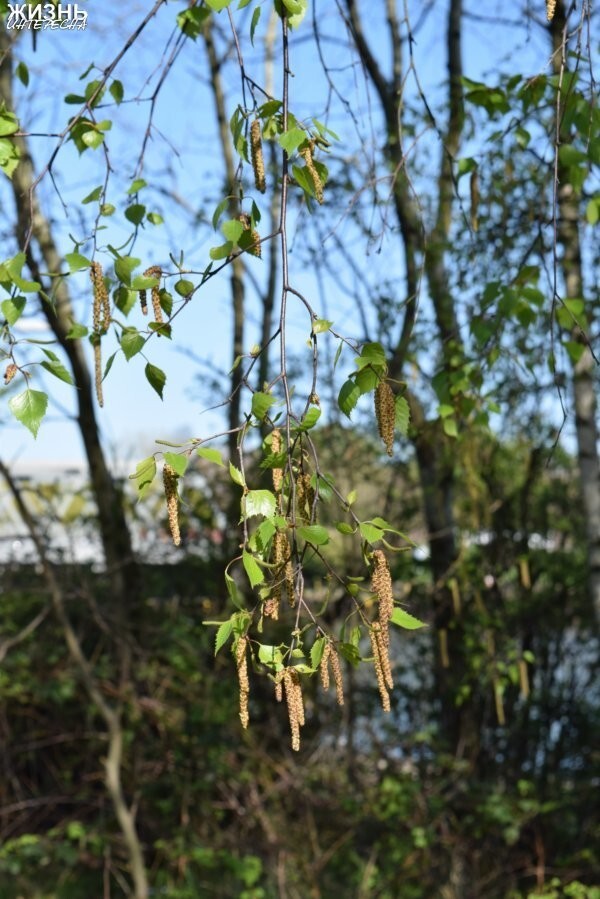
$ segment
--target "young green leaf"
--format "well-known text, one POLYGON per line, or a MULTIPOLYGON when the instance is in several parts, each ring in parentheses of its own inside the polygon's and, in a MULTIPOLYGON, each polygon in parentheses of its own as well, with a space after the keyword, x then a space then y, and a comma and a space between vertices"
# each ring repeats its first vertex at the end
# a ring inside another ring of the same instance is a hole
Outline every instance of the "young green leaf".
POLYGON ((56 377, 66 383, 72 385, 74 384, 72 376, 62 363, 58 360, 53 360, 51 361, 43 361, 40 363, 43 368, 56 377))
POLYGON ((427 626, 426 623, 421 621, 399 607, 395 607, 389 620, 394 624, 402 628, 412 630, 427 626))
POLYGON ((131 204, 125 211, 125 218, 136 226, 140 225, 146 214, 146 206, 142 204, 131 204))
POLYGON ((232 635, 234 621, 230 618, 228 621, 222 622, 217 631, 215 639, 215 657, 219 651, 232 635))
POLYGON ((144 337, 134 328, 127 328, 123 330, 120 341, 121 347, 127 361, 128 361, 135 355, 141 351, 145 343, 144 337))
POLYGON ((74 273, 90 267, 91 262, 88 258, 77 252, 73 252, 65 255, 65 260, 69 268, 69 272, 74 273))
POLYGON ((240 486, 244 487, 245 483, 244 478, 240 470, 237 468, 230 462, 229 465, 229 470, 230 476, 234 483, 238 484, 240 486))
POLYGON ((224 463, 221 452, 216 449, 208 447, 201 447, 196 450, 196 454, 200 457, 205 459, 218 465, 224 468, 224 463))
POLYGON ((327 638, 321 637, 315 640, 310 653, 311 663, 313 670, 317 670, 321 662, 326 644, 327 644, 327 638))
POLYGON ((162 400, 163 398, 163 391, 166 381, 166 375, 163 370, 147 362, 145 369, 145 376, 150 384, 157 393, 162 400))
POLYGON ((275 515, 276 507, 276 499, 273 493, 268 490, 251 490, 244 496, 242 506, 245 519, 255 516, 261 516, 265 518, 271 518, 275 515))
POLYGON ((26 427, 36 439, 41 422, 46 413, 48 404, 48 397, 46 393, 30 389, 28 389, 10 400, 8 404, 10 410, 16 419, 26 427))
POLYGON ((301 526, 297 530, 298 535, 308 543, 318 546, 327 544, 329 541, 329 535, 327 530, 325 527, 318 525, 301 526))
POLYGON ((269 409, 276 400, 271 394, 257 392, 252 395, 252 414, 258 419, 263 421, 269 409))
POLYGON ((171 466, 177 475, 181 477, 184 475, 188 465, 189 459, 187 454, 166 452, 164 456, 165 463, 171 466))
POLYGON ((243 565, 252 587, 255 587, 264 581, 264 575, 262 570, 253 556, 244 549, 242 557, 243 565))
POLYGON ((8 299, 3 301, 0 306, 2 313, 8 324, 10 326, 14 325, 21 315, 26 305, 26 298, 21 296, 8 299))
POLYGON ((147 495, 157 471, 156 461, 153 455, 143 460, 137 464, 135 474, 128 476, 135 480, 138 494, 138 500, 142 500, 147 495))
POLYGON ((395 399, 395 425, 399 433, 403 436, 407 436, 410 420, 410 410, 408 402, 404 396, 398 395, 395 399))
POLYGON ((354 380, 349 379, 344 382, 341 388, 338 398, 338 405, 341 411, 349 418, 356 405, 361 394, 360 390, 354 380))

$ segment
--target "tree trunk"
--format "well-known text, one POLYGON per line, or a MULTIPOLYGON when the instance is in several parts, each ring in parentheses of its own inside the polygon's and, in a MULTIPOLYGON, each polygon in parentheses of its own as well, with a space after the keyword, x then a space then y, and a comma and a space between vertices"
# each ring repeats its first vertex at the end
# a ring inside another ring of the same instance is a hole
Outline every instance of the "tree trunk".
MULTIPOLYGON (((590 347, 588 338, 577 325, 573 330, 573 338, 583 346, 582 355, 573 366, 572 375, 578 460, 587 540, 588 562, 588 589, 597 620, 600 624, 600 467, 598 451, 597 401, 595 389, 597 366, 590 347)), ((585 289, 583 277, 579 225, 581 214, 581 195, 569 181, 568 169, 559 163, 557 171, 558 181, 556 198, 558 219, 557 240, 563 251, 561 263, 566 298, 584 299, 585 289)), ((566 23, 564 2, 559 0, 550 29, 552 43, 554 72, 559 76, 567 71, 566 23)), ((559 132, 559 143, 569 143, 569 134, 559 132)))

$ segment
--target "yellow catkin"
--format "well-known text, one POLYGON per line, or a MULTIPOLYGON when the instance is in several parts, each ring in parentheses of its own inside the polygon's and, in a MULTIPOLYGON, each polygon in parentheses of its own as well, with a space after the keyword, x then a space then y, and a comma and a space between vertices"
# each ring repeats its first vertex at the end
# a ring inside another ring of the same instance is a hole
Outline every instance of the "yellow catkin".
POLYGON ((310 174, 313 182, 315 192, 315 196, 319 204, 322 204, 324 199, 324 193, 322 180, 315 166, 313 158, 314 146, 314 142, 311 141, 308 146, 300 150, 299 152, 305 162, 306 167, 310 174))
POLYGON ((248 643, 248 638, 244 636, 239 639, 236 649, 236 663, 239 686, 239 715, 243 729, 247 729, 249 722, 249 714, 248 705, 250 688, 249 684, 247 660, 246 652, 248 643))
POLYGON ((311 521, 315 494, 314 489, 311 485, 311 477, 308 473, 302 472, 298 474, 295 485, 296 491, 296 508, 298 516, 303 522, 307 523, 311 521))
POLYGON ((167 509, 169 527, 174 545, 179 546, 181 541, 179 524, 178 507, 179 503, 177 485, 178 477, 171 465, 165 463, 163 470, 163 480, 167 509))
POLYGON ((299 675, 292 669, 286 668, 283 675, 284 686, 292 739, 292 749, 297 752, 300 748, 300 728, 304 723, 304 710, 302 694, 299 675))
POLYGON ((16 363, 10 363, 7 367, 4 374, 4 382, 7 386, 14 378, 17 373, 18 369, 16 363))
POLYGON ((384 443, 388 456, 393 455, 394 430, 395 424, 395 401, 392 389, 387 381, 380 381, 375 391, 374 404, 379 434, 384 443))
MULTIPOLYGON (((271 447, 272 453, 276 455, 280 453, 282 446, 281 433, 280 429, 276 428, 272 431, 271 447)), ((272 478, 274 490, 278 493, 281 491, 283 483, 283 469, 279 468, 274 468, 272 471, 272 478)))
POLYGON ((379 623, 375 622, 372 626, 370 632, 370 637, 374 661, 375 671, 383 709, 386 713, 390 711, 390 700, 386 684, 386 680, 380 652, 380 640, 378 639, 379 623))
POLYGON ((476 169, 472 171, 470 179, 470 221, 472 230, 476 232, 478 229, 478 214, 480 194, 479 189, 479 176, 476 169))
POLYGON ((101 343, 100 336, 97 332, 93 337, 94 367, 95 383, 95 387, 97 399, 99 406, 103 407, 102 373, 102 366, 101 343))
MULTIPOLYGON (((294 583, 294 569, 291 560, 288 560, 285 566, 284 577, 286 592, 288 603, 291 608, 294 608, 296 603, 296 597, 294 583)), ((290 552, 291 553, 288 540, 287 545, 290 552)))
MULTIPOLYGON (((160 286, 157 285, 151 289, 151 298, 154 317, 155 322, 161 325, 164 321, 162 309, 160 301, 160 286)), ((155 265, 148 267, 144 273, 144 277, 161 279, 162 274, 162 270, 160 266, 155 265)))
POLYGON ((282 678, 278 676, 278 678, 275 683, 275 697, 277 702, 281 702, 283 698, 283 682, 282 678))
POLYGON ((546 0, 546 7, 547 19, 550 23, 554 18, 556 6, 556 0, 546 0))
POLYGON ((262 146, 261 123, 259 119, 255 119, 252 123, 250 131, 251 154, 251 158, 255 179, 255 186, 259 192, 265 193, 266 189, 265 167, 262 146))
POLYGON ((376 595, 378 599, 378 616, 382 634, 387 643, 388 640, 388 629, 389 621, 393 613, 394 606, 391 575, 388 562, 382 550, 374 550, 372 558, 372 570, 371 589, 376 595))
POLYGON ((279 619, 279 608, 281 596, 281 588, 278 584, 273 590, 272 595, 265 601, 263 609, 264 617, 269 618, 275 621, 279 619))
POLYGON ((330 683, 329 666, 329 660, 331 653, 331 644, 326 641, 324 648, 323 653, 319 667, 319 672, 322 686, 325 691, 329 690, 330 683))
POLYGON ((344 706, 344 698, 343 679, 340 660, 335 647, 332 647, 330 658, 336 692, 336 699, 339 706, 344 706))
POLYGON ((249 232, 252 243, 252 245, 246 248, 248 253, 258 258, 261 258, 262 252, 261 253, 260 237, 259 233, 251 227, 251 219, 247 214, 243 213, 238 216, 238 220, 242 223, 246 232, 249 232))
POLYGON ((376 631, 376 639, 378 647, 381 666, 385 684, 389 690, 393 690, 393 682, 389 652, 389 636, 380 629, 376 631))
POLYGON ((100 263, 96 262, 92 262, 90 269, 90 277, 93 287, 93 330, 99 333, 103 333, 107 331, 110 325, 111 316, 110 307, 110 302, 107 289, 104 280, 102 267, 100 263))

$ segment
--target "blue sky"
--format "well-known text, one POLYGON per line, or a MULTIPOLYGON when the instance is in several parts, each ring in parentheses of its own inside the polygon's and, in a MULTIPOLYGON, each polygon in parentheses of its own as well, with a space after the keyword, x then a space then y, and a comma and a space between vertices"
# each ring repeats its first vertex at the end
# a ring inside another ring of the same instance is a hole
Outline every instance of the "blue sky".
MULTIPOLYGON (((129 253, 142 259, 141 268, 158 263, 173 270, 167 255, 185 249, 187 267, 199 272, 207 265, 209 248, 222 241, 205 224, 222 195, 220 161, 214 150, 215 128, 212 99, 206 85, 206 66, 200 41, 184 48, 159 95, 142 175, 150 186, 139 193, 139 201, 166 218, 163 226, 146 225, 129 253)), ((201 410, 221 398, 200 389, 198 379, 229 367, 231 336, 228 275, 209 281, 174 324, 173 341, 152 339, 147 358, 168 373, 163 403, 145 381, 141 356, 127 363, 119 353, 104 385, 105 407, 97 412, 106 446, 114 458, 140 459, 152 450, 154 437, 174 440, 209 435, 221 429, 220 414, 201 410)), ((19 110, 24 127, 37 134, 59 131, 77 106, 67 106, 62 98, 94 77, 93 70, 82 83, 77 79, 91 61, 104 70, 147 10, 143 5, 123 7, 114 1, 88 3, 89 25, 85 32, 46 32, 39 38, 37 54, 32 54, 27 34, 22 40, 22 54, 32 73, 29 87, 20 91, 19 110)), ((107 200, 118 208, 98 238, 99 246, 122 244, 131 229, 122 216, 146 124, 152 87, 172 48, 174 15, 186 4, 168 3, 114 73, 125 86, 125 100, 120 107, 107 106, 106 116, 115 119, 109 141, 112 167, 107 200)), ((501 28, 492 21, 501 11, 516 18, 519 4, 489 2, 483 19, 470 19, 465 32, 465 73, 474 79, 518 56, 520 71, 540 72, 547 63, 546 37, 541 28, 501 28)), ((47 177, 42 184, 42 198, 66 253, 73 249, 70 235, 82 241, 81 251, 91 256, 90 218, 81 218, 80 200, 104 179, 104 162, 101 151, 88 150, 80 158, 71 143, 61 149, 54 172, 61 200, 47 177)), ((3 418, 2 455, 5 461, 27 463, 48 459, 77 460, 82 456, 76 425, 65 421, 65 412, 73 414, 73 392, 54 378, 42 381, 55 400, 35 442, 21 426, 3 418)), ((348 146, 355 140, 354 127, 341 105, 329 97, 326 80, 314 55, 308 20, 292 42, 291 106, 297 116, 325 118, 348 146)), ((345 96, 351 97, 362 132, 369 136, 371 111, 362 73, 341 40, 335 3, 318 0, 316 4, 328 62, 345 96)), ((446 3, 436 2, 416 36, 415 59, 423 87, 435 104, 436 87, 445 78, 443 36, 439 33, 446 3)), ((310 296, 320 313, 334 319, 339 330, 349 335, 361 332, 356 310, 343 291, 346 275, 326 285, 326 308, 322 306, 316 278, 291 252, 294 283, 310 296)), ((87 271, 71 277, 72 293, 79 321, 90 324, 90 289, 87 271)), ((256 49, 245 50, 248 70, 259 83, 265 79, 261 59, 267 4, 256 37, 256 49)), ((289 342, 302 360, 308 335, 307 318, 292 311, 289 342)), ((235 65, 223 70, 231 113, 239 93, 239 76, 235 65)), ((57 138, 34 137, 30 139, 38 166, 43 166, 57 138)), ((258 306, 251 297, 247 309, 247 349, 257 340, 258 306)), ((24 320, 19 335, 43 338, 38 318, 24 320)), ((378 39, 380 31, 375 13, 371 20, 371 36, 384 58, 390 50, 378 39)), ((253 277, 261 282, 265 267, 260 260, 248 260, 253 277)), ((375 255, 357 255, 358 266, 380 264, 375 255)), ((133 311, 127 324, 145 327, 138 310, 133 311)), ((413 25, 418 22, 423 3, 412 3, 413 25)), ((337 210, 338 227, 343 227, 345 208, 337 210)), ((326 206, 317 215, 332 215, 326 206)), ((339 364, 351 367, 349 356, 339 364)))

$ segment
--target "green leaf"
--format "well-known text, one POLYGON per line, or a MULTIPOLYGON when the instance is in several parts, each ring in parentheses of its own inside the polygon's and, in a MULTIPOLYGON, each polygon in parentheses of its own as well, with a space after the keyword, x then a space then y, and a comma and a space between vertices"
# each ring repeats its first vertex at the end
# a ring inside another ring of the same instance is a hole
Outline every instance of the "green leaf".
POLYGON ((276 668, 282 665, 283 659, 281 651, 279 647, 273 645, 259 644, 258 651, 258 658, 261 663, 272 668, 276 668))
POLYGON ((373 392, 376 388, 380 380, 380 375, 384 370, 382 366, 377 369, 366 367, 356 373, 355 378, 355 382, 359 390, 361 395, 373 392))
POLYGON ((307 410, 306 414, 301 421, 298 428, 303 431, 307 431, 315 426, 321 415, 321 411, 318 407, 312 406, 307 410))
POLYGON ((187 454, 166 452, 164 455, 164 461, 173 468, 177 476, 181 477, 184 475, 189 463, 189 459, 187 454))
POLYGON ((113 297, 116 307, 127 316, 138 302, 138 293, 128 288, 123 285, 119 285, 113 292, 113 297))
POLYGON ((585 352, 585 345, 577 341, 572 341, 570 340, 563 343, 573 364, 577 364, 585 352))
POLYGON ((456 419, 453 417, 448 417, 443 419, 443 429, 445 434, 450 437, 454 438, 458 437, 458 429, 456 419))
POLYGON ((406 436, 408 432, 410 420, 410 408, 407 400, 405 396, 400 395, 395 397, 395 427, 402 436, 406 436))
POLYGON ((200 457, 205 459, 218 465, 224 468, 224 463, 221 452, 216 449, 208 447, 201 447, 196 450, 196 454, 200 457))
POLYGON ((115 212, 116 208, 113 204, 107 203, 103 203, 100 207, 100 214, 103 216, 108 217, 112 216, 115 212))
POLYGON ((216 261, 228 258, 231 254, 233 248, 233 244, 229 241, 217 247, 210 248, 209 254, 210 258, 216 261))
POLYGON ((131 196, 137 193, 141 190, 147 186, 146 180, 142 178, 136 178, 132 183, 128 189, 126 193, 131 196))
POLYGON ((292 128, 280 135, 278 139, 280 145, 290 157, 296 150, 299 146, 307 140, 306 130, 295 127, 292 128))
POLYGON ((271 518, 275 515, 276 509, 276 499, 273 493, 268 490, 250 490, 243 498, 242 504, 245 518, 249 518, 253 516, 261 516, 265 518, 271 518))
POLYGON ((5 110, 0 113, 0 137, 6 137, 11 135, 19 130, 19 123, 16 115, 12 112, 5 110))
POLYGON ((230 462, 229 465, 229 470, 230 476, 234 483, 238 484, 240 486, 244 487, 245 483, 244 478, 240 470, 237 468, 230 462))
POLYGON ((26 427, 36 439, 41 422, 46 413, 48 404, 48 396, 44 392, 28 389, 10 400, 8 404, 10 410, 16 419, 26 427))
POLYGON ((155 212, 149 212, 146 217, 148 221, 152 224, 156 226, 161 225, 164 221, 163 217, 159 214, 155 212))
POLYGON ((148 362, 145 368, 145 376, 150 384, 157 393, 162 400, 163 398, 163 391, 166 381, 166 374, 159 368, 148 362))
POLYGON ((84 338, 88 335, 89 331, 87 327, 81 324, 77 323, 73 323, 71 327, 66 336, 70 339, 79 339, 84 338))
POLYGON ((269 409, 276 401, 272 395, 260 392, 255 392, 252 397, 252 414, 258 419, 263 421, 269 409))
POLYGON ((188 280, 182 279, 175 283, 174 288, 175 292, 184 297, 188 297, 193 293, 194 289, 194 283, 188 280))
POLYGON ((346 535, 351 535, 355 533, 355 528, 349 524, 345 522, 337 522, 335 526, 339 533, 346 535))
POLYGON ((130 289, 133 291, 147 290, 156 286, 160 283, 160 279, 156 277, 146 277, 142 275, 139 275, 134 277, 131 281, 130 289))
POLYGON ((244 228, 243 223, 236 219, 232 219, 223 223, 221 230, 227 241, 229 241, 233 244, 237 244, 241 236, 245 229, 244 228))
POLYGON ((312 330, 314 334, 317 334, 326 332, 333 326, 333 321, 326 320, 322 319, 315 319, 312 324, 312 330))
POLYGON ((57 360, 51 361, 42 361, 41 366, 50 373, 67 384, 74 384, 73 378, 69 372, 61 362, 57 360))
POLYGON ((115 259, 114 267, 117 278, 129 287, 131 283, 131 276, 134 269, 138 267, 141 263, 140 259, 128 256, 115 259))
POLYGON ((234 605, 239 609, 243 609, 243 602, 238 590, 235 580, 225 570, 224 577, 228 594, 234 605))
POLYGON ((81 140, 85 146, 96 150, 104 141, 104 136, 101 131, 90 128, 88 128, 81 133, 81 140))
POLYGON ((600 219, 600 196, 590 199, 586 207, 586 218, 588 223, 592 226, 596 225, 600 219))
POLYGON ((29 71, 27 66, 24 62, 20 61, 17 65, 14 72, 24 86, 27 87, 29 83, 29 71))
POLYGON ((348 379, 342 386, 338 398, 338 405, 341 411, 349 418, 361 395, 360 390, 354 380, 348 379))
POLYGON ((254 10, 252 17, 250 28, 250 36, 251 44, 254 45, 254 38, 255 32, 259 22, 261 14, 261 7, 257 6, 254 10))
POLYGON ((245 550, 243 550, 242 560, 246 573, 253 588, 255 587, 264 581, 264 575, 262 570, 252 555, 245 550))
POLYGON ((383 538, 385 531, 368 521, 359 523, 359 528, 361 535, 365 541, 371 545, 373 545, 383 538))
POLYGON ((228 621, 222 622, 217 631, 215 639, 215 657, 219 651, 228 640, 232 634, 234 621, 230 618, 228 621))
POLYGON ((65 260, 71 273, 83 270, 90 267, 91 261, 81 254, 77 252, 65 254, 65 260))
POLYGON ((16 145, 8 138, 0 138, 0 167, 7 176, 11 178, 20 160, 20 152, 16 145))
POLYGON ((17 288, 25 293, 33 293, 37 292, 41 289, 41 285, 37 282, 24 280, 21 276, 21 272, 26 258, 24 253, 19 253, 5 263, 4 267, 10 278, 17 288))
POLYGON ((5 300, 1 304, 2 313, 9 326, 13 326, 20 317, 26 306, 26 298, 20 296, 5 300))
POLYGON ((136 466, 136 471, 134 475, 130 475, 130 479, 135 479, 138 496, 138 500, 142 500, 147 494, 156 475, 157 470, 155 456, 150 456, 140 462, 136 466))
POLYGON ((356 361, 360 369, 366 364, 370 364, 376 366, 386 367, 387 363, 385 351, 380 343, 376 342, 372 342, 364 345, 361 351, 360 356, 356 361))
POLYGON ((390 618, 391 622, 399 627, 411 630, 427 626, 426 623, 421 621, 399 607, 395 607, 390 618))
POLYGON ((231 198, 226 197, 216 207, 212 217, 212 225, 214 230, 216 230, 221 216, 229 204, 231 198))
POLYGON ((143 220, 146 214, 146 206, 142 204, 131 204, 125 211, 125 218, 136 226, 139 226, 143 220))
POLYGON ((297 529, 298 535, 307 542, 317 546, 326 545, 329 541, 329 534, 326 528, 320 525, 310 525, 308 526, 302 526, 297 529))
POLYGON ((219 12, 228 7, 233 0, 205 0, 207 6, 211 8, 214 12, 219 12))
POLYGON ((310 652, 311 664, 313 670, 317 670, 322 660, 325 647, 328 641, 326 637, 320 637, 315 640, 310 652))
POLYGON ((81 202, 82 204, 86 205, 90 203, 100 199, 103 193, 103 186, 98 186, 87 195, 81 202))
POLYGON ((122 82, 118 80, 114 80, 109 88, 109 92, 117 104, 121 103, 124 97, 124 90, 122 82))

